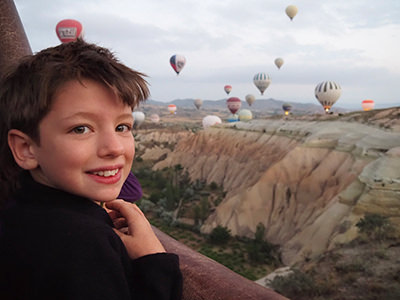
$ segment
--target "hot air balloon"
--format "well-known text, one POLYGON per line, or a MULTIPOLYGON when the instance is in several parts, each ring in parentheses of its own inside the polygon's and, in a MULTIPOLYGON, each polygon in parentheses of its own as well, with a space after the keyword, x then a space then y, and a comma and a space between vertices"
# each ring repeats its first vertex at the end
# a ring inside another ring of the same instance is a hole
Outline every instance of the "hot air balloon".
POLYGON ((150 121, 154 123, 159 123, 160 119, 159 115, 157 114, 151 114, 150 117, 150 121))
POLYGON ((298 11, 298 8, 294 5, 290 5, 286 7, 285 11, 288 16, 292 21, 293 19, 296 15, 298 11))
POLYGON ((239 121, 239 116, 236 114, 230 114, 226 120, 228 121, 226 122, 235 122, 239 121))
POLYGON ((333 104, 338 100, 341 95, 341 87, 336 83, 332 81, 325 81, 318 84, 315 89, 315 96, 320 103, 323 107, 326 112, 329 112, 330 109, 333 104))
POLYGON ((239 112, 238 117, 239 115, 239 120, 242 121, 247 121, 251 120, 253 116, 252 117, 252 112, 250 110, 246 109, 243 109, 239 112))
POLYGON ((370 99, 368 100, 363 100, 362 103, 362 107, 364 111, 368 111, 374 109, 374 100, 370 100, 370 99))
POLYGON ((232 86, 230 85, 226 85, 225 84, 224 89, 227 94, 228 96, 230 92, 231 92, 232 88, 232 86))
POLYGON ((194 102, 195 107, 198 109, 200 109, 203 103, 202 99, 195 99, 194 102))
POLYGON ((278 68, 279 70, 284 63, 284 60, 281 58, 276 58, 274 62, 275 64, 278 68))
POLYGON ((58 37, 62 43, 67 43, 75 40, 83 36, 83 27, 81 23, 79 21, 71 19, 64 19, 66 20, 61 20, 56 26, 56 33, 58 37))
POLYGON ((186 61, 186 58, 182 55, 175 54, 177 55, 173 55, 170 59, 170 63, 172 67, 178 75, 180 75, 179 74, 185 65, 186 61))
POLYGON ((268 75, 265 73, 258 73, 254 76, 253 81, 254 83, 261 93, 262 96, 264 92, 267 89, 271 82, 269 75, 268 75))
POLYGON ((242 104, 240 99, 236 97, 232 97, 227 100, 227 106, 231 113, 234 114, 240 109, 241 105, 242 104))
POLYGON ((134 119, 134 127, 138 128, 145 120, 145 114, 143 112, 139 111, 134 111, 132 114, 132 115, 134 119))
POLYGON ((285 115, 289 115, 289 113, 292 109, 292 105, 288 104, 289 103, 284 103, 282 106, 283 112, 284 110, 285 115))
POLYGON ((256 99, 254 95, 250 94, 249 94, 247 95, 246 95, 245 99, 249 106, 251 106, 254 102, 256 99))
POLYGON ((204 129, 206 129, 211 126, 213 126, 217 124, 221 124, 222 123, 221 119, 217 116, 213 115, 207 115, 207 116, 203 118, 202 123, 204 129))
POLYGON ((171 114, 175 114, 177 109, 176 105, 172 104, 169 104, 168 106, 168 110, 170 113, 171 114))

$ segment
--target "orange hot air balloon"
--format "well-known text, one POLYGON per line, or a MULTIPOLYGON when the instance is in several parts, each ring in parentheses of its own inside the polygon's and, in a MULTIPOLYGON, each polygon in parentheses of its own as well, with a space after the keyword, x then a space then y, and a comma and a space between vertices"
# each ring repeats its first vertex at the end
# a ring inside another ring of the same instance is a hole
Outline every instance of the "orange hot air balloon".
POLYGON ((83 27, 81 23, 79 21, 71 19, 64 19, 59 22, 56 26, 56 33, 58 37, 62 43, 66 43, 74 41, 78 38, 81 38, 83 35, 83 27))
POLYGON ((227 106, 229 110, 230 110, 232 114, 235 114, 241 107, 241 100, 239 98, 235 97, 232 97, 227 100, 227 106))
POLYGON ((168 110, 170 113, 171 114, 175 114, 177 109, 176 105, 172 104, 169 104, 168 106, 168 110))
POLYGON ((363 100, 361 106, 362 104, 362 107, 364 111, 368 111, 374 109, 374 100, 373 100, 367 99, 369 100, 363 100))

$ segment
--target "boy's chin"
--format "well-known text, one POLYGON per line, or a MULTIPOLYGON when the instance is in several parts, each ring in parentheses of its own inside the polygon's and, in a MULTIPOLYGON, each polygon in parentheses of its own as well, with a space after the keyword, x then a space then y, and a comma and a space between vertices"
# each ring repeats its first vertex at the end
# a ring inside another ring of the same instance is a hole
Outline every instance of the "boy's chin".
POLYGON ((91 200, 94 202, 99 203, 104 203, 113 201, 117 199, 118 195, 118 194, 114 195, 111 195, 107 197, 99 197, 95 199, 92 198, 91 200))

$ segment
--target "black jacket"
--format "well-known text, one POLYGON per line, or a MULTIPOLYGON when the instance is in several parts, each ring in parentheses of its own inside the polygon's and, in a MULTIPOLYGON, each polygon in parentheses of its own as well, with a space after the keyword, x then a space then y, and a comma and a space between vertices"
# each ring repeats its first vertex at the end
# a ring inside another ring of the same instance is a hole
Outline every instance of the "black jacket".
POLYGON ((120 238, 114 233, 112 221, 104 209, 87 199, 39 184, 28 175, 24 178, 23 187, 14 198, 15 202, 8 208, 2 211, 0 219, 0 299, 108 299, 112 300, 135 299, 180 299, 182 291, 182 277, 179 267, 179 258, 174 254, 164 253, 149 255, 131 261, 120 238))

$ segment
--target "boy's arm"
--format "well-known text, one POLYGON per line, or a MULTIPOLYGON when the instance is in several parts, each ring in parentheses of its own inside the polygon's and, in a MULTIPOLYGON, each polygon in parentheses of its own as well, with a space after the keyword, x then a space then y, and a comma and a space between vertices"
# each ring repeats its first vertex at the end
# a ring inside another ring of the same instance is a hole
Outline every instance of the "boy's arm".
POLYGON ((153 231, 149 222, 139 208, 135 205, 122 200, 115 200, 106 204, 107 208, 112 210, 108 213, 113 221, 116 228, 115 231, 120 237, 123 242, 132 261, 133 278, 134 286, 132 294, 139 299, 176 300, 181 299, 182 291, 182 275, 179 266, 179 257, 171 253, 165 253, 165 250, 153 231), (128 231, 121 232, 123 227, 128 227, 128 231))
POLYGON ((124 244, 131 259, 135 259, 146 255, 165 252, 165 250, 153 231, 150 224, 140 209, 134 204, 121 200, 117 200, 106 203, 106 207, 112 210, 109 214, 113 221, 116 228, 114 230, 119 236, 124 244), (119 229, 123 227, 128 227, 128 232, 123 232, 119 229))

